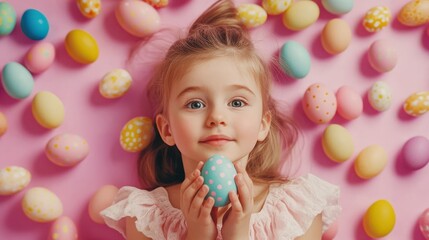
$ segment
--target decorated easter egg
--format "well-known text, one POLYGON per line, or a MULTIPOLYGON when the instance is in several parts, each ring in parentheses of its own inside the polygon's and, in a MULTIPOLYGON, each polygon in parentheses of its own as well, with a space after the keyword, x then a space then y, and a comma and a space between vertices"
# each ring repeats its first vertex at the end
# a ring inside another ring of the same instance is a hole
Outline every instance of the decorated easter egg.
POLYGON ((325 153, 332 161, 340 163, 345 161, 349 159, 352 155, 354 151, 354 146, 352 136, 348 130, 340 125, 336 124, 331 124, 324 130, 322 138, 322 146, 325 153))
POLYGON ((324 8, 330 13, 340 15, 345 14, 351 11, 354 5, 354 0, 323 0, 321 1, 324 8))
POLYGON ((28 190, 25 194, 22 200, 22 207, 23 211, 28 218, 34 221, 39 222, 49 222, 54 220, 61 216, 63 212, 63 205, 61 201, 56 194, 49 190, 45 188, 41 187, 35 187, 28 190))
POLYGON ((429 1, 427 0, 412 0, 405 4, 401 9, 397 17, 398 21, 404 25, 413 27, 423 25, 429 22, 429 1))
POLYGON ((93 18, 99 15, 99 14, 101 10, 101 1, 99 0, 77 0, 77 5, 82 15, 88 18, 93 18))
POLYGON ((59 166, 68 167, 74 166, 79 163, 86 158, 89 153, 89 145, 86 140, 78 135, 72 134, 65 134, 59 134, 51 138, 48 142, 45 147, 45 153, 48 159, 53 163, 59 166))
POLYGON ((61 100, 54 94, 48 91, 42 91, 37 93, 34 97, 32 101, 32 113, 36 121, 42 126, 49 129, 55 128, 61 125, 64 119, 65 112, 63 104, 61 100))
POLYGON ((169 1, 170 0, 144 0, 144 2, 145 2, 156 8, 160 8, 165 7, 168 5, 169 1))
POLYGON ((334 116, 337 108, 337 102, 334 93, 323 85, 318 83, 310 85, 305 92, 302 102, 303 108, 306 115, 310 120, 316 123, 320 124, 329 122, 334 116))
POLYGON ((209 191, 206 197, 212 197, 215 201, 214 206, 219 207, 225 206, 230 202, 228 194, 231 191, 237 192, 237 187, 235 183, 234 178, 237 173, 235 168, 231 160, 222 155, 215 154, 208 159, 205 163, 201 171, 201 175, 204 179, 204 184, 209 187, 209 191))
POLYGON ((40 73, 46 70, 53 62, 55 58, 55 48, 52 43, 46 42, 40 42, 31 47, 30 49, 27 53, 24 60, 24 64, 27 68, 30 71, 35 74, 40 73))
POLYGON ((120 97, 126 93, 129 89, 131 85, 132 81, 132 78, 130 74, 126 70, 122 69, 114 69, 106 74, 100 82, 99 87, 99 91, 100 93, 103 97, 111 99, 120 97))
POLYGON ((41 12, 35 9, 27 9, 23 14, 21 18, 21 28, 23 33, 29 38, 33 40, 40 40, 44 39, 47 35, 49 31, 49 24, 48 20, 45 15, 41 12))
POLYGON ((88 209, 88 213, 91 219, 96 223, 101 224, 105 224, 104 220, 100 214, 101 211, 111 205, 114 201, 116 195, 119 189, 116 186, 112 185, 104 185, 94 193, 89 202, 88 209))
POLYGON ((31 180, 31 176, 30 172, 26 169, 22 167, 16 166, 11 166, 1 169, 0 170, 0 195, 9 195, 14 194, 22 190, 29 184, 31 180))
POLYGON ((311 1, 294 1, 290 6, 283 14, 283 23, 285 27, 291 30, 296 31, 302 30, 313 24, 319 17, 320 12, 318 6, 315 2, 311 1))
POLYGON ((403 156, 404 158, 404 162, 413 170, 417 170, 424 167, 429 161, 429 139, 423 136, 417 136, 411 138, 407 140, 402 149, 403 156))
POLYGON ((130 0, 126 1, 120 1, 116 9, 115 14, 118 21, 120 25, 124 30, 133 35, 137 37, 145 37, 150 35, 156 32, 160 29, 160 17, 158 13, 152 6, 145 2, 138 0, 130 0))
POLYGON ((283 44, 280 50, 279 61, 282 68, 285 73, 290 77, 297 79, 303 78, 309 73, 311 65, 311 60, 310 55, 305 47, 299 43, 295 41, 288 41, 283 44))
POLYGON ((339 220, 337 220, 335 221, 329 225, 328 229, 324 232, 322 236, 322 240, 330 240, 334 239, 337 234, 338 230, 339 222, 339 220))
POLYGON ((358 155, 354 163, 354 168, 356 173, 360 178, 365 179, 369 179, 374 177, 381 173, 387 164, 388 159, 386 151, 381 146, 377 145, 370 145, 362 150, 358 155))
POLYGON ((9 62, 3 67, 2 74, 2 84, 7 94, 11 97, 17 99, 23 99, 29 96, 33 89, 34 85, 34 81, 33 77, 29 71, 23 66, 19 63, 15 62, 9 62))
POLYGON ((252 28, 257 27, 265 23, 267 18, 267 13, 263 8, 256 4, 240 4, 237 8, 237 13, 238 17, 244 25, 248 28, 252 28))
POLYGON ((382 39, 373 42, 370 47, 368 53, 368 59, 371 66, 377 71, 381 73, 387 72, 392 70, 396 65, 397 59, 396 51, 390 41, 382 39))
POLYGON ((387 84, 387 83, 380 81, 378 81, 373 84, 371 88, 368 92, 368 99, 370 104, 375 110, 380 111, 384 111, 391 107, 392 101, 392 93, 390 88, 387 84))
POLYGON ((0 2, 0 36, 9 35, 13 30, 16 24, 16 12, 13 7, 13 6, 6 2, 0 2))
POLYGON ((425 239, 429 239, 429 208, 423 212, 419 218, 419 228, 421 232, 425 239))
POLYGON ((391 19, 391 12, 389 8, 388 7, 380 6, 376 6, 378 7, 374 7, 367 11, 364 17, 363 21, 363 25, 365 29, 369 32, 376 32, 381 30, 389 24, 391 19))
POLYGON ((66 50, 72 59, 79 63, 88 64, 96 61, 99 55, 98 45, 95 39, 87 32, 79 29, 71 30, 66 36, 65 41, 65 46, 66 50))
POLYGON ((262 6, 268 14, 272 15, 276 15, 280 14, 284 12, 289 8, 292 3, 292 0, 262 0, 262 6))
POLYGON ((422 92, 417 92, 409 96, 406 100, 403 106, 404 111, 409 115, 412 116, 416 117, 421 115, 429 111, 429 91, 426 91, 422 92))
POLYGON ((6 116, 1 112, 0 113, 0 136, 4 135, 6 132, 8 128, 8 124, 6 116))
POLYGON ((346 21, 336 18, 329 21, 324 27, 322 31, 321 38, 322 46, 325 50, 327 52, 333 55, 338 54, 346 50, 349 45, 351 41, 352 35, 351 30, 349 25, 346 21))
POLYGON ((351 120, 358 118, 361 114, 363 110, 363 101, 360 95, 352 88, 348 86, 343 86, 338 89, 336 93, 337 105, 337 112, 340 116, 344 118, 344 119, 351 120))
POLYGON ((389 234, 393 229, 396 221, 396 217, 394 209, 392 205, 386 200, 382 199, 374 202, 367 210, 364 215, 363 220, 363 227, 367 235, 373 238, 380 238, 385 236, 389 234))
POLYGON ((126 151, 131 152, 138 152, 144 149, 151 141, 153 137, 154 133, 153 128, 153 124, 151 119, 147 117, 136 117, 128 121, 124 126, 121 131, 120 140, 121 147, 126 151))
POLYGON ((75 224, 69 217, 65 216, 61 216, 52 223, 49 233, 48 238, 48 240, 77 240, 78 238, 78 234, 77 229, 75 224))

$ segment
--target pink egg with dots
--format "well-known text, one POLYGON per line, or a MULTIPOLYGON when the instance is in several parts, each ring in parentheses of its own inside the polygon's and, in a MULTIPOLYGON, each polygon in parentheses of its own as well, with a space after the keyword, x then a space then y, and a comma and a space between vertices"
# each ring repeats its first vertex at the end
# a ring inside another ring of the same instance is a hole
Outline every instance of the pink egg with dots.
POLYGON ((425 137, 421 136, 417 136, 409 139, 404 145, 402 149, 402 151, 405 163, 413 170, 417 170, 422 168, 429 163, 429 140, 425 137))
POLYGON ((52 223, 48 237, 48 240, 77 240, 78 238, 78 234, 77 229, 75 224, 69 217, 65 216, 61 216, 56 220, 52 223))
POLYGON ((309 119, 315 123, 321 124, 329 122, 334 116, 336 112, 337 108, 337 101, 334 93, 323 85, 319 83, 316 83, 307 88, 303 97, 302 102, 303 108, 306 115, 309 119))
POLYGON ((363 101, 361 96, 349 86, 343 86, 338 89, 336 93, 337 103, 337 113, 342 117, 348 120, 352 120, 358 118, 361 114, 363 110, 363 101))
POLYGON ((419 218, 419 227, 421 232, 424 237, 424 238, 429 240, 429 208, 425 210, 419 218))
POLYGON ((66 133, 55 136, 49 140, 45 148, 45 153, 48 159, 55 164, 59 166, 66 167, 70 167, 75 165, 79 163, 86 158, 89 153, 89 146, 86 140, 79 136, 74 134, 68 134, 66 133))
POLYGON ((30 49, 27 53, 24 60, 24 64, 28 70, 35 74, 41 73, 49 68, 53 62, 55 58, 55 48, 52 43, 46 42, 40 42, 31 47, 30 49))
POLYGON ((396 66, 397 60, 397 56, 396 51, 394 47, 390 41, 382 39, 373 42, 370 47, 368 53, 368 59, 371 66, 377 71, 381 73, 387 72, 392 70, 396 66))

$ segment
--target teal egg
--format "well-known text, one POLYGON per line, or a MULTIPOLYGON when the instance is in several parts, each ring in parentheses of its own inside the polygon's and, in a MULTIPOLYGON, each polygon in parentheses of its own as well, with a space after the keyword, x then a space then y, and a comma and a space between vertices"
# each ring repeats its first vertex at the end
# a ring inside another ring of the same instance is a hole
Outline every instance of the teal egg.
POLYGON ((35 9, 27 9, 23 14, 21 18, 21 28, 23 33, 29 38, 33 40, 40 40, 44 39, 47 35, 49 31, 49 24, 48 20, 44 14, 39 11, 35 9))
POLYGON ((309 73, 311 65, 311 59, 309 54, 305 47, 297 42, 293 41, 288 41, 281 47, 279 59, 280 59, 280 64, 285 73, 289 76, 296 79, 300 79, 305 77, 309 73))
POLYGON ((354 5, 354 0, 322 0, 322 4, 325 9, 330 13, 340 15, 345 14, 351 11, 354 5))
POLYGON ((9 3, 5 2, 0 2, 0 36, 6 35, 10 34, 13 30, 16 24, 16 13, 13 7, 9 3))
POLYGON ((2 74, 2 83, 5 90, 8 95, 13 98, 18 99, 23 99, 29 96, 33 90, 34 82, 33 77, 29 71, 22 65, 16 62, 9 62, 3 67, 2 74))

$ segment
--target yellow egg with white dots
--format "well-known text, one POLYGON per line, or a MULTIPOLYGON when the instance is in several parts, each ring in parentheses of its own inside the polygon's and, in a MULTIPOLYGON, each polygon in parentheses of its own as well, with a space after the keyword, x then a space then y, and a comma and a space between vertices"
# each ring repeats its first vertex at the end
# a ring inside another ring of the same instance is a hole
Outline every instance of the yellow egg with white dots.
POLYGON ((130 152, 138 152, 144 149, 152 140, 154 133, 153 128, 153 124, 151 119, 147 117, 135 117, 126 123, 122 129, 120 136, 120 142, 121 146, 125 151, 130 152))
POLYGON ((377 32, 381 30, 387 26, 390 23, 391 19, 391 12, 389 8, 384 6, 376 6, 378 7, 374 7, 367 11, 364 17, 363 21, 363 25, 365 29, 369 32, 377 32))
POLYGON ((106 74, 103 78, 99 85, 99 91, 102 96, 106 98, 111 99, 118 98, 122 96, 128 91, 130 87, 132 82, 132 78, 130 74, 126 70, 122 69, 114 69, 106 74))
POLYGON ((268 14, 273 15, 277 15, 282 13, 285 12, 292 3, 292 0, 263 0, 262 2, 262 6, 266 11, 268 14))
POLYGON ((254 28, 259 26, 265 23, 267 19, 267 12, 260 6, 256 4, 240 4, 237 8, 237 13, 238 17, 247 28, 254 28))
POLYGON ((63 205, 61 201, 56 194, 49 190, 45 188, 41 187, 35 187, 28 190, 25 194, 22 200, 22 208, 25 215, 30 219, 37 222, 49 222, 54 220, 61 216, 63 212, 63 205))

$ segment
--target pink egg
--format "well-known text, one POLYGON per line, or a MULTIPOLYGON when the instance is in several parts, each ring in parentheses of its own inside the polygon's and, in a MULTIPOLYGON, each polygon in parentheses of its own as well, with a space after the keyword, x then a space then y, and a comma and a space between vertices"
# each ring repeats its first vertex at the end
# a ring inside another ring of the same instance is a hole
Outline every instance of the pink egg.
POLYGON ((421 232, 424 237, 424 238, 429 240, 429 208, 425 210, 419 218, 419 227, 421 232))
POLYGON ((91 198, 88 207, 88 212, 90 217, 95 223, 104 224, 104 221, 100 214, 101 211, 106 208, 112 204, 116 195, 118 191, 117 187, 113 185, 104 185, 94 193, 94 194, 91 198))
POLYGON ((306 115, 309 119, 315 123, 321 124, 329 122, 334 116, 337 109, 337 101, 334 93, 323 85, 319 83, 316 83, 307 88, 302 101, 303 108, 306 115))
POLYGON ((51 43, 47 42, 40 42, 31 47, 30 49, 27 53, 25 57, 24 64, 28 70, 35 74, 41 73, 42 72, 46 70, 53 62, 55 58, 55 49, 53 45, 51 43))
POLYGON ((402 149, 405 163, 413 170, 417 170, 424 167, 429 161, 429 140, 425 137, 421 136, 417 136, 409 139, 404 145, 402 149))
POLYGON ((66 216, 62 216, 52 223, 48 237, 48 240, 77 240, 78 236, 77 229, 74 223, 70 218, 66 216))
POLYGON ((337 90, 336 95, 338 105, 337 108, 337 113, 342 117, 348 120, 352 120, 360 116, 363 110, 363 101, 361 96, 349 86, 343 86, 337 90))
POLYGON ((338 220, 330 224, 328 228, 325 232, 324 232, 322 236, 322 240, 330 240, 334 239, 337 234, 338 230, 338 220))
POLYGON ((396 51, 394 47, 389 40, 375 40, 371 45, 368 52, 368 59, 371 66, 377 71, 381 73, 387 72, 392 70, 396 65, 397 61, 397 56, 396 51))
POLYGON ((81 137, 77 135, 71 134, 60 134, 50 139, 45 148, 45 153, 48 159, 55 164, 59 166, 68 167, 74 166, 86 158, 89 153, 89 146, 86 140, 81 137))

